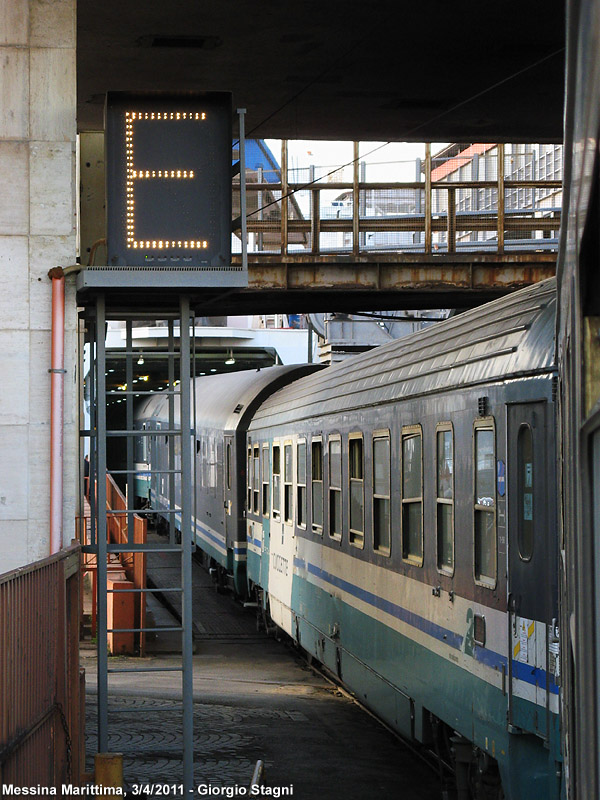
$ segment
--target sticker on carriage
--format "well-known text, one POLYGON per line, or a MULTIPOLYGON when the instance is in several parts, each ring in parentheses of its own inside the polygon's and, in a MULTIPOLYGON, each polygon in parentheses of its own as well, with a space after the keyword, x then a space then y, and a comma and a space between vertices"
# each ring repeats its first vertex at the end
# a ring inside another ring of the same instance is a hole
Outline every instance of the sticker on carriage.
POLYGON ((506 486, 505 463, 503 460, 498 460, 497 465, 497 490, 500 497, 505 497, 506 486))

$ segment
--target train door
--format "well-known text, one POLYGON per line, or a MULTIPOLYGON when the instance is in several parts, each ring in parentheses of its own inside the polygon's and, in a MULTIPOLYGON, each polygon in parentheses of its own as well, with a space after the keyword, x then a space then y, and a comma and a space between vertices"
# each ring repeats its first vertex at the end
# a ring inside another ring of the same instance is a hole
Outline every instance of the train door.
POLYGON ((548 625, 552 611, 553 585, 553 538, 556 534, 553 508, 556 498, 548 489, 553 485, 549 480, 548 419, 550 412, 546 402, 507 405, 508 441, 507 457, 508 531, 508 613, 510 650, 509 657, 509 723, 515 730, 532 731, 545 738, 548 734, 549 688, 547 684, 548 666, 548 625))
POLYGON ((292 628, 291 599, 292 595, 293 561, 295 549, 294 513, 293 502, 294 495, 293 476, 293 448, 291 440, 273 444, 272 491, 272 516, 270 530, 269 597, 271 618, 290 635, 294 635, 292 628))

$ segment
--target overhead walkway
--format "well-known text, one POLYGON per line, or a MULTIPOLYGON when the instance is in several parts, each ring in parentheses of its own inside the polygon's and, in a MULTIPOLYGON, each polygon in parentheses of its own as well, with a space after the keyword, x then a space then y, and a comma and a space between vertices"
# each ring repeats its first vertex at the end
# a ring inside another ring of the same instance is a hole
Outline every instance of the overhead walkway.
MULTIPOLYGON (((226 300, 241 309, 254 293, 260 293, 261 307, 273 305, 283 311, 297 308, 355 310, 377 307, 414 308, 450 305, 458 307, 476 304, 553 275, 555 271, 561 208, 561 163, 561 150, 546 146, 493 144, 449 145, 432 157, 431 145, 425 144, 425 159, 416 161, 417 180, 408 182, 366 181, 366 165, 360 161, 359 144, 354 142, 354 162, 336 172, 287 170, 287 145, 283 142, 279 181, 248 181, 249 287, 226 300), (295 183, 286 179, 295 174, 295 183)), ((240 256, 234 256, 234 264, 240 263, 240 256)))

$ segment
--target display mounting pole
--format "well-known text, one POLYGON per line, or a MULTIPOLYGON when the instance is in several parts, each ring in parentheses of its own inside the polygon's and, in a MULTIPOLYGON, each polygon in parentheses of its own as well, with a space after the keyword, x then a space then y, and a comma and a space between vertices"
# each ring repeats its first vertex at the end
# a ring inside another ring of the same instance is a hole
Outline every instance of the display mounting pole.
POLYGON ((240 175, 240 206, 241 228, 242 260, 242 267, 247 273, 248 265, 247 232, 247 216, 245 158, 245 108, 239 108, 237 111, 239 118, 239 153, 240 175))

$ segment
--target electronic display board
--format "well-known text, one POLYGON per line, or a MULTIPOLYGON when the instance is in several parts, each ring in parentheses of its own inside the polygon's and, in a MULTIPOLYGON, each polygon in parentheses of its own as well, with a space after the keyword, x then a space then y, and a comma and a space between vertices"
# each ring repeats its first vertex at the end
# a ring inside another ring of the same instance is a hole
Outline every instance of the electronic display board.
POLYGON ((231 171, 232 103, 231 94, 224 92, 186 93, 177 94, 108 92, 105 119, 106 126, 105 143, 107 194, 107 232, 108 266, 141 266, 159 269, 203 268, 210 269, 228 267, 231 262, 231 171))

